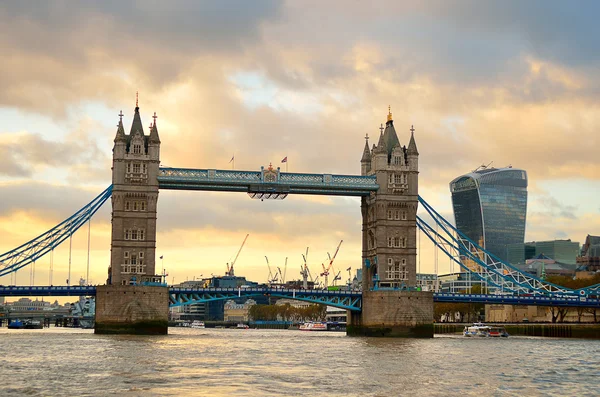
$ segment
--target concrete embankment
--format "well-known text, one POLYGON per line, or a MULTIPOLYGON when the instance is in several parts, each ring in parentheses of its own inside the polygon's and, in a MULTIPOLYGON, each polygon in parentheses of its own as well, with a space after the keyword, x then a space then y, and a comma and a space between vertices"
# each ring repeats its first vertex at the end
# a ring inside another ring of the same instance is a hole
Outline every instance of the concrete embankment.
MULTIPOLYGON (((494 325, 503 326, 510 335, 519 336, 561 337, 566 338, 575 338, 600 339, 600 324, 574 324, 570 323, 552 324, 525 323, 507 324, 498 324, 486 323, 486 325, 494 325)), ((437 323, 433 325, 435 334, 445 334, 462 333, 465 327, 473 324, 447 323, 437 323)))

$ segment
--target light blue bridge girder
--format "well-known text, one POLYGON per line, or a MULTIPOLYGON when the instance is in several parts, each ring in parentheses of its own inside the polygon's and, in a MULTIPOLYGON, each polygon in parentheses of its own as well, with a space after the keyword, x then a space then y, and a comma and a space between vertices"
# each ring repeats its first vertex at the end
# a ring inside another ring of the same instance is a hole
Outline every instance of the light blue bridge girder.
POLYGON ((326 195, 357 196, 366 196, 379 189, 374 176, 322 174, 289 173, 265 169, 258 171, 247 171, 203 169, 165 168, 160 168, 158 178, 160 189, 187 190, 226 191, 255 193, 305 194, 326 195))
POLYGON ((322 304, 353 311, 360 311, 362 307, 362 293, 359 291, 337 291, 315 290, 307 290, 272 288, 202 288, 198 289, 180 288, 171 287, 169 291, 170 295, 170 305, 171 307, 222 300, 241 298, 249 298, 257 296, 270 296, 274 297, 292 299, 309 302, 317 304, 322 304))
POLYGON ((86 223, 111 196, 112 192, 112 184, 90 202, 74 214, 56 226, 26 243, 10 251, 0 255, 0 276, 6 275, 30 264, 52 251, 68 238, 74 234, 80 227, 86 223))
MULTIPOLYGON (((362 291, 354 291, 297 290, 274 288, 212 288, 196 289, 169 287, 170 307, 224 300, 269 295, 275 297, 293 299, 332 306, 353 311, 360 311, 362 307, 362 291)), ((592 298, 586 297, 561 296, 556 294, 542 295, 515 295, 439 293, 433 293, 434 302, 475 303, 525 305, 568 307, 579 307, 600 308, 600 300, 596 295, 592 298)), ((0 286, 0 297, 41 296, 96 296, 96 286, 0 286)))
POLYGON ((528 296, 507 294, 503 295, 487 294, 468 294, 446 293, 434 293, 434 302, 463 303, 476 303, 493 304, 516 305, 556 306, 557 307, 581 307, 600 308, 600 299, 585 297, 561 296, 555 294, 551 294, 547 296, 539 295, 528 296))

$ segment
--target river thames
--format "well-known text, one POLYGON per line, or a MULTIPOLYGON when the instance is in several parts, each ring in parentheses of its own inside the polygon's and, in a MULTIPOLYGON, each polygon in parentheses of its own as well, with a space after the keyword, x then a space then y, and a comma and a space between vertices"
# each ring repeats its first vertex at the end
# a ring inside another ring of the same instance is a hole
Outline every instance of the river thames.
POLYGON ((118 336, 94 335, 92 330, 54 328, 41 330, 9 330, 3 327, 0 331, 0 396, 46 396, 50 395, 83 396, 117 395, 136 396, 399 396, 407 395, 420 396, 486 395, 497 396, 600 396, 600 341, 590 340, 519 337, 484 339, 445 335, 426 340, 404 339, 351 338, 342 333, 274 330, 201 329, 169 328, 169 336, 118 336))

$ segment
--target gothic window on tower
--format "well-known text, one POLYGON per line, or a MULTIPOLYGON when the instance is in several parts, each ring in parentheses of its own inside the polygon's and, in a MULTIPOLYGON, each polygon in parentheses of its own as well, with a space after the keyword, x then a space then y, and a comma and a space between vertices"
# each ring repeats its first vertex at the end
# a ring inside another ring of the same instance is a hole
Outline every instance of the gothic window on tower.
POLYGON ((401 240, 401 245, 400 243, 401 248, 406 248, 407 244, 407 239, 406 237, 402 237, 401 240))
POLYGON ((124 239, 126 240, 130 240, 130 229, 126 229, 125 232, 125 234, 124 239))
POLYGON ((407 220, 407 213, 406 211, 402 211, 402 220, 407 220))
POLYGON ((139 202, 135 201, 133 203, 133 211, 138 211, 138 203, 139 202))
POLYGON ((399 210, 396 210, 394 214, 394 218, 395 220, 399 220, 400 218, 400 214, 399 210))
POLYGON ((138 174, 140 173, 140 166, 142 166, 138 163, 134 163, 133 166, 133 173, 138 174))
POLYGON ((392 220, 393 218, 393 212, 392 210, 388 210, 387 214, 387 218, 388 220, 392 220))
POLYGON ((143 174, 147 174, 147 166, 148 165, 144 164, 142 166, 142 172, 143 174))
POLYGON ((131 202, 127 201, 125 203, 125 211, 129 211, 130 209, 130 203, 131 202))
POLYGON ((133 153, 136 154, 141 154, 141 145, 139 144, 134 144, 133 147, 133 153))
POLYGON ((141 201, 143 202, 140 202, 140 211, 145 211, 146 209, 146 205, 145 201, 141 201))
POLYGON ((129 258, 129 251, 124 251, 124 258, 129 258))
POLYGON ((130 173, 131 173, 131 163, 127 163, 127 169, 126 167, 127 171, 125 172, 130 173))

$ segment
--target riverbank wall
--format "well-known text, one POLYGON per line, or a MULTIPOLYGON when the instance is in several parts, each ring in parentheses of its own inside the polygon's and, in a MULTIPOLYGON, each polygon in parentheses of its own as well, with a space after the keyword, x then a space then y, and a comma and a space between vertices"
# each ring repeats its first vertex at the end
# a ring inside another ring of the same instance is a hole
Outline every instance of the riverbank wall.
MULTIPOLYGON (((530 323, 507 324, 497 323, 486 323, 486 325, 496 325, 504 327, 509 334, 515 336, 528 336, 551 337, 573 338, 596 339, 600 339, 600 324, 585 324, 563 323, 558 324, 554 323, 550 324, 530 323)), ((434 323, 434 330, 435 334, 462 334, 464 327, 473 324, 449 323, 434 323)))

